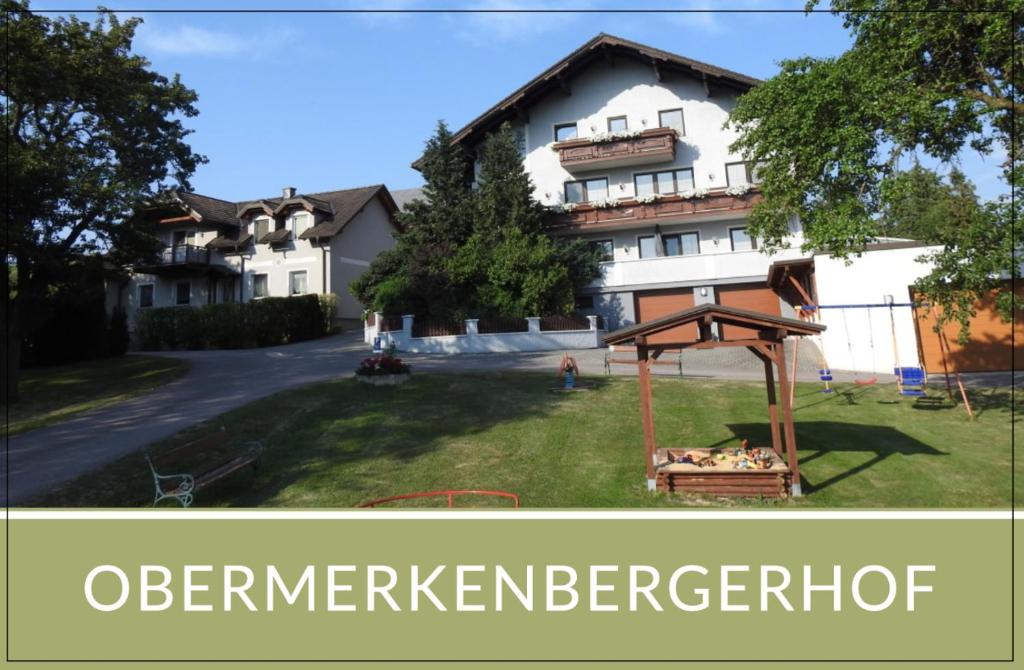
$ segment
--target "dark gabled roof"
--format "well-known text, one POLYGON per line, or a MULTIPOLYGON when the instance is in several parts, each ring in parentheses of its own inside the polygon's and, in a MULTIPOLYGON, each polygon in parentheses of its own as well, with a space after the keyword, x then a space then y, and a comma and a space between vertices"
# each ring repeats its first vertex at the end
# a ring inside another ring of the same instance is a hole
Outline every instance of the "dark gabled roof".
POLYGON ((305 195, 296 195, 296 196, 280 201, 274 209, 274 214, 279 214, 291 207, 298 206, 311 210, 319 210, 327 214, 334 214, 333 209, 330 203, 320 199, 305 195))
POLYGON ((286 228, 280 228, 268 233, 258 240, 258 243, 263 244, 277 244, 285 242, 291 239, 291 231, 286 228))
MULTIPOLYGON (((315 209, 325 215, 325 220, 301 234, 300 239, 315 239, 331 237, 341 231, 374 197, 378 197, 391 216, 399 210, 384 184, 370 186, 310 194, 299 194, 286 200, 279 198, 264 198, 235 203, 194 193, 178 192, 173 194, 183 207, 199 215, 204 223, 227 225, 238 228, 246 224, 241 215, 255 208, 277 217, 290 205, 297 204, 315 209)), ((216 249, 222 244, 231 246, 230 241, 235 237, 222 235, 213 241, 217 243, 216 249)), ((277 230, 256 241, 260 243, 284 241, 275 237, 277 230)), ((146 211, 166 211, 166 206, 159 206, 146 211)), ((174 204, 175 211, 180 210, 179 206, 174 204)))
MULTIPOLYGON (((504 121, 520 116, 526 107, 550 92, 567 86, 567 77, 601 57, 627 56, 648 61, 655 67, 684 72, 701 79, 709 85, 723 85, 743 92, 761 83, 761 80, 726 69, 601 32, 577 49, 516 90, 453 134, 453 142, 462 143, 491 131, 504 121)), ((422 157, 412 163, 412 167, 419 169, 421 165, 422 157)))
POLYGON ((221 235, 215 238, 205 245, 209 249, 214 249, 224 251, 237 251, 246 247, 251 241, 253 236, 249 233, 245 233, 240 235, 221 235))
POLYGON ((380 197, 389 214, 393 214, 397 211, 397 207, 388 191, 384 185, 374 185, 360 188, 312 194, 318 200, 328 204, 333 208, 334 216, 330 219, 322 222, 302 233, 299 239, 313 239, 331 237, 337 234, 375 197, 380 197))
POLYGON ((236 213, 236 207, 235 203, 190 192, 176 192, 175 195, 189 208, 201 217, 202 222, 236 226, 240 226, 236 213))
POLYGON ((236 215, 239 219, 248 212, 254 209, 261 210, 268 215, 273 216, 276 204, 266 199, 238 203, 236 210, 236 215))
POLYGON ((615 331, 604 337, 605 344, 622 344, 641 335, 647 336, 662 332, 678 326, 696 322, 708 316, 715 322, 755 329, 775 329, 784 330, 787 336, 814 335, 825 330, 825 325, 743 309, 708 303, 674 313, 649 321, 615 331))

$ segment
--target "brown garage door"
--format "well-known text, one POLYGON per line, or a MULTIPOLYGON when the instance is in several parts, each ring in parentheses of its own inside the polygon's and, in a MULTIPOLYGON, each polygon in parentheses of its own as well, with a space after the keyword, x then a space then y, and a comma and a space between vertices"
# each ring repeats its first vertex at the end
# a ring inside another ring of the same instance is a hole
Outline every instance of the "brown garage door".
MULTIPOLYGON (((694 307, 694 297, 692 289, 672 289, 660 291, 652 291, 635 294, 635 304, 638 323, 642 323, 683 310, 694 307)), ((697 341, 697 329, 695 324, 688 324, 653 335, 648 338, 650 343, 657 344, 685 341, 697 341)))
MULTIPOLYGON (((781 316, 779 296, 764 284, 738 284, 721 286, 716 289, 718 303, 725 306, 765 313, 775 316, 781 316)), ((757 331, 750 329, 733 326, 723 326, 724 331, 722 335, 722 339, 743 339, 757 336, 757 331)))
MULTIPOLYGON (((1024 367, 1024 318, 1016 313, 1013 325, 1003 322, 996 311, 993 296, 979 302, 976 307, 976 314, 970 324, 970 339, 966 345, 957 344, 958 324, 946 324, 944 332, 949 348, 947 363, 951 372, 990 371, 1024 367)), ((944 371, 939 337, 933 330, 934 320, 928 308, 918 308, 920 318, 916 320, 919 351, 926 370, 930 373, 940 373, 944 371)), ((1023 288, 1018 288, 1017 295, 1021 297, 1024 292, 1023 288)))

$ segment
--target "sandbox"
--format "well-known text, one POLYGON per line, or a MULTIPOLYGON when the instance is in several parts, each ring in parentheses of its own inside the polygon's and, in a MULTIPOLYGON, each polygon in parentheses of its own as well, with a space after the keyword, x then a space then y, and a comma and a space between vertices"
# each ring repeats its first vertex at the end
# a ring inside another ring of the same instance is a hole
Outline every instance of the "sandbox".
POLYGON ((744 449, 683 449, 669 448, 657 450, 656 483, 658 489, 667 492, 689 492, 716 495, 770 497, 784 498, 788 496, 791 472, 781 457, 768 447, 761 450, 771 457, 770 466, 765 468, 739 468, 735 465, 744 459, 750 460, 744 449), (710 463, 703 466, 692 463, 672 462, 677 461, 687 455, 695 462, 705 459, 711 459, 710 463))

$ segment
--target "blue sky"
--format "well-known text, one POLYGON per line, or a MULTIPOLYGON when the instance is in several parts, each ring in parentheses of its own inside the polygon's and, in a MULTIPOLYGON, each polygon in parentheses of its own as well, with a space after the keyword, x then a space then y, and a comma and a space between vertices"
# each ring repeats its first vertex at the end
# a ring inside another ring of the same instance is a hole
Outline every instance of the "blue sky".
MULTIPOLYGON (((212 6, 200 0, 108 2, 110 9, 129 8, 144 19, 134 46, 163 74, 180 73, 184 83, 198 91, 200 116, 190 121, 193 148, 210 159, 192 179, 195 191, 231 200, 275 195, 287 184, 307 193, 383 182, 393 189, 420 186, 420 175, 409 167, 441 118, 455 130, 599 32, 609 33, 761 78, 775 74, 778 60, 806 55, 839 55, 851 42, 839 19, 828 14, 768 13, 755 10, 803 8, 804 0, 735 0, 727 5, 743 13, 699 12, 664 14, 623 13, 321 14, 279 13, 144 13, 142 9, 197 9, 212 6)), ((444 8, 481 9, 545 9, 562 6, 594 10, 632 6, 629 2, 522 0, 452 0, 444 8)), ((986 199, 1006 190, 999 178, 1001 156, 982 158, 965 152, 962 166, 986 199)), ((300 3, 303 8, 347 9, 373 7, 395 9, 430 9, 436 7, 425 0, 327 1, 300 3)), ((217 8, 259 9, 288 7, 288 2, 222 0, 217 8)), ((93 9, 97 2, 47 0, 32 3, 33 9, 93 9)), ((707 8, 715 2, 678 1, 646 3, 647 8, 707 8)))

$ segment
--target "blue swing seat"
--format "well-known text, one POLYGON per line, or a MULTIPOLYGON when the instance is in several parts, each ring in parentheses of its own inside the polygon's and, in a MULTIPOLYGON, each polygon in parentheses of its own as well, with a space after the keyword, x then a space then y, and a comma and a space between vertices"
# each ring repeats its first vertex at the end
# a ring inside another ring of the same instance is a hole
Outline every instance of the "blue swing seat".
POLYGON ((897 377, 900 389, 899 394, 903 396, 916 397, 923 397, 927 395, 924 389, 926 381, 925 371, 921 368, 917 367, 898 367, 894 369, 894 373, 897 377))

